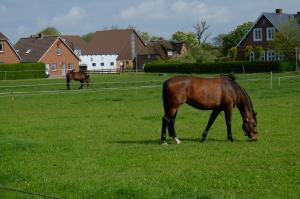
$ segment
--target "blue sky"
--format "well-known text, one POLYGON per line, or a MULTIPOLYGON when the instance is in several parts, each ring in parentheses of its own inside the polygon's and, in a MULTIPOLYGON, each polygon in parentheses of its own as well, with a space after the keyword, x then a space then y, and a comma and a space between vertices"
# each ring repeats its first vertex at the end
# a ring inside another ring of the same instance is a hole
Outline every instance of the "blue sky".
POLYGON ((152 35, 159 36, 169 39, 174 32, 179 31, 194 31, 193 27, 198 21, 206 20, 210 26, 209 30, 212 34, 211 38, 222 33, 227 33, 232 30, 238 25, 248 21, 255 21, 262 12, 273 12, 277 8, 282 8, 284 13, 297 13, 300 9, 300 0, 262 0, 258 1, 240 0, 136 0, 53 0, 49 1, 43 0, 0 0, 0 32, 4 33, 14 44, 21 37, 27 37, 38 32, 43 29, 50 26, 55 26, 62 34, 72 34, 81 35, 103 29, 113 27, 125 28, 131 25, 135 26, 140 31, 147 32, 152 35))

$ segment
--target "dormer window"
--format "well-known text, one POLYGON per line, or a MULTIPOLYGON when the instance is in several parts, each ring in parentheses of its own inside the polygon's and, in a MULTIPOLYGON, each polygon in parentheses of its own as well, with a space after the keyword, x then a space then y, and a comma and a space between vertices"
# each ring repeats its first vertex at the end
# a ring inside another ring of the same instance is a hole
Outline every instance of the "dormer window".
POLYGON ((275 28, 273 27, 268 28, 266 29, 267 33, 267 40, 274 40, 275 36, 275 28))
POLYGON ((1 52, 5 51, 3 49, 3 42, 0 42, 0 52, 1 52))
POLYGON ((27 49, 26 54, 30 54, 32 51, 32 49, 27 49))
POLYGON ((262 28, 256 28, 254 29, 253 30, 253 41, 262 41, 262 28))
POLYGON ((61 48, 56 48, 56 54, 60 56, 61 54, 61 48))

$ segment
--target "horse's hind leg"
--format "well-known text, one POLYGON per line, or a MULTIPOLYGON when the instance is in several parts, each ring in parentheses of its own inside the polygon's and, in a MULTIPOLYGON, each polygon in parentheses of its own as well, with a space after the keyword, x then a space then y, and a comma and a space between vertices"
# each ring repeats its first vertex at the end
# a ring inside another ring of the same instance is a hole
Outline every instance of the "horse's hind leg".
POLYGON ((221 111, 217 109, 215 111, 214 109, 210 116, 208 123, 202 135, 201 143, 202 141, 203 143, 206 139, 206 137, 210 128, 221 111))
POLYGON ((171 109, 169 114, 168 117, 169 120, 168 125, 169 136, 172 137, 173 137, 173 138, 177 144, 180 144, 181 142, 178 138, 176 133, 175 126, 175 121, 177 113, 177 108, 172 108, 174 109, 171 109))
POLYGON ((166 129, 169 121, 165 115, 162 119, 162 131, 161 138, 162 144, 167 144, 166 139, 166 129))

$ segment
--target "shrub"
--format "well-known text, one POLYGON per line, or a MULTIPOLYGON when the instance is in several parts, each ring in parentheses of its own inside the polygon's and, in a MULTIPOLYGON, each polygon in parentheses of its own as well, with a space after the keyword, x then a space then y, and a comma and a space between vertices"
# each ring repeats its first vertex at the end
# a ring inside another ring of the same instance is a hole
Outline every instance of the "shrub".
POLYGON ((248 61, 237 61, 235 62, 225 62, 203 63, 165 63, 167 64, 159 63, 154 63, 150 62, 146 64, 144 69, 146 73, 147 72, 182 73, 244 73, 242 72, 251 73, 267 72, 274 71, 272 72, 290 71, 295 69, 294 63, 286 61, 274 61, 270 62, 264 61, 256 61, 252 62, 248 61))
POLYGON ((45 73, 45 65, 42 63, 21 63, 17 64, 0 64, 0 79, 4 80, 19 79, 28 79, 41 78, 45 78, 47 77, 45 73))

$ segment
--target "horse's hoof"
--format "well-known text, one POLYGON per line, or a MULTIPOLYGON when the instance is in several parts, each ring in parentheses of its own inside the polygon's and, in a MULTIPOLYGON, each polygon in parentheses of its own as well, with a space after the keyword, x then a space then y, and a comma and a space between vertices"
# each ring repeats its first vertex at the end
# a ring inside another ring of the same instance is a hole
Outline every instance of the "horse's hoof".
POLYGON ((162 141, 161 145, 167 145, 169 144, 165 141, 162 141))
POLYGON ((174 139, 176 143, 176 144, 180 144, 181 142, 176 136, 174 139))
POLYGON ((202 138, 200 141, 202 143, 207 139, 202 138))

